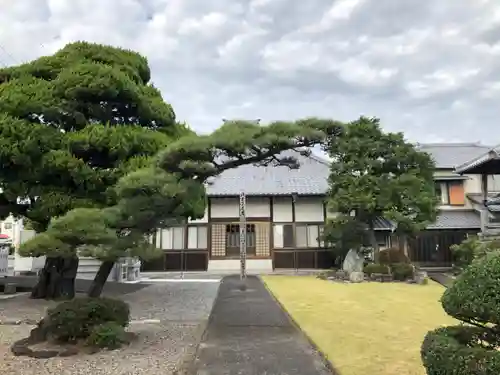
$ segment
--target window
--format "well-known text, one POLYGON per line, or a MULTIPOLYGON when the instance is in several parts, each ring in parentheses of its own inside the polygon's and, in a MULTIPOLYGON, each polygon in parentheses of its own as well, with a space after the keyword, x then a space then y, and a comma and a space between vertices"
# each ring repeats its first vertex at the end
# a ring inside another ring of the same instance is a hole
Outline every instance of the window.
MULTIPOLYGON (((230 224, 226 226, 226 255, 231 256, 239 256, 240 252, 240 224, 230 224)), ((256 246, 256 230, 254 224, 246 224, 246 246, 247 254, 255 254, 256 246)))
POLYGON ((274 226, 274 248, 314 248, 323 247, 324 245, 320 238, 323 230, 323 225, 313 224, 295 224, 295 235, 294 232, 294 228, 293 224, 278 224, 274 226))
POLYGON ((465 204, 465 195, 464 190, 463 181, 441 181, 436 183, 436 193, 441 202, 442 205, 456 205, 460 206, 465 204))
POLYGON ((12 228, 12 223, 7 223, 9 222, 3 224, 4 228, 4 230, 11 230, 12 228))
POLYGON ((179 250, 184 249, 184 227, 180 226, 181 227, 175 227, 163 229, 158 232, 155 240, 156 246, 162 249, 167 250, 179 250))
POLYGON ((316 248, 320 247, 320 240, 319 225, 296 225, 296 248, 316 248))
POLYGON ((206 226, 189 226, 188 228, 187 249, 207 249, 207 235, 208 235, 206 226))

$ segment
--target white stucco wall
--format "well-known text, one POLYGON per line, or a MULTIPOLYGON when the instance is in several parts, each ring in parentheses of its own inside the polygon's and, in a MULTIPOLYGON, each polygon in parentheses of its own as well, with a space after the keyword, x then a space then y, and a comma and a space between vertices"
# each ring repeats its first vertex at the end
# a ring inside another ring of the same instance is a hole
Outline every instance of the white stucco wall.
POLYGON ((272 217, 273 222, 293 222, 292 197, 274 197, 273 200, 273 219, 272 217))
MULTIPOLYGON (((212 218, 239 218, 239 198, 211 198, 210 210, 211 210, 210 214, 212 218)), ((266 197, 248 197, 246 204, 246 214, 247 218, 263 218, 270 217, 270 200, 266 197)))
POLYGON ((296 222, 324 222, 325 218, 324 214, 324 210, 323 199, 318 197, 297 197, 295 204, 295 218, 296 222))

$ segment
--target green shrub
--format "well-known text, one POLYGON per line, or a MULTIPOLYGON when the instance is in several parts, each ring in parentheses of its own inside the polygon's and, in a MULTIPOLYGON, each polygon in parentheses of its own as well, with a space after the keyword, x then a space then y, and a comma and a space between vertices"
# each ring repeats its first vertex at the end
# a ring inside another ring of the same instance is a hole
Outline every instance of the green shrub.
POLYGON ((489 253, 497 251, 500 249, 500 245, 499 241, 481 241, 475 236, 471 236, 459 244, 454 245, 450 247, 452 252, 455 271, 461 272, 475 260, 482 257, 489 253))
POLYGON ((115 349, 120 347, 127 342, 127 338, 126 333, 123 327, 115 322, 108 322, 93 327, 90 334, 86 340, 86 345, 99 348, 115 349))
POLYGON ((493 348, 487 348, 479 345, 478 341, 485 338, 483 330, 477 327, 463 326, 451 326, 437 329, 428 333, 423 342, 421 349, 421 355, 423 363, 428 375, 496 375, 500 374, 500 352, 493 348))
POLYGON ((122 327, 128 326, 130 316, 129 306, 124 301, 107 298, 85 298, 78 298, 60 303, 55 307, 47 311, 46 328, 49 335, 55 339, 62 341, 71 341, 82 338, 87 338, 94 327, 109 322, 113 322, 122 327))
POLYGON ((474 326, 468 325, 441 328, 427 333, 421 348, 421 356, 428 375, 493 375, 500 374, 500 353, 497 349, 500 345, 500 252, 491 252, 474 260, 445 292, 441 299, 442 306, 449 315, 465 323, 469 323, 474 326))
POLYGON ((413 278, 414 274, 414 268, 411 264, 405 263, 395 263, 391 265, 391 272, 393 276, 394 280, 403 281, 413 278))
POLYGON ((404 252, 397 248, 389 248, 380 251, 378 257, 378 262, 382 264, 391 265, 395 263, 410 263, 410 259, 408 257, 404 252))
POLYGON ((450 315, 460 320, 467 322, 472 322, 484 324, 500 324, 500 254, 493 253, 481 258, 473 261, 445 292, 441 299, 444 310, 450 315))
POLYGON ((385 274, 389 274, 390 272, 389 268, 387 265, 375 263, 371 263, 369 264, 368 264, 364 267, 363 272, 369 276, 370 276, 375 273, 385 274))

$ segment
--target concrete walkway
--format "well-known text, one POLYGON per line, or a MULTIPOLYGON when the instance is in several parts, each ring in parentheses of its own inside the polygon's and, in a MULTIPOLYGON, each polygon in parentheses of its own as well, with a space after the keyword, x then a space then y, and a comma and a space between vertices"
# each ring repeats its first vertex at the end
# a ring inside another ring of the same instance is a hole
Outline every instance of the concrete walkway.
POLYGON ((229 276, 224 278, 221 284, 206 333, 198 349, 197 356, 190 373, 200 375, 325 375, 331 374, 322 357, 317 353, 299 330, 292 324, 287 316, 266 289, 261 281, 256 276, 249 276, 247 280, 247 290, 242 292, 239 288, 240 284, 239 276, 229 276))

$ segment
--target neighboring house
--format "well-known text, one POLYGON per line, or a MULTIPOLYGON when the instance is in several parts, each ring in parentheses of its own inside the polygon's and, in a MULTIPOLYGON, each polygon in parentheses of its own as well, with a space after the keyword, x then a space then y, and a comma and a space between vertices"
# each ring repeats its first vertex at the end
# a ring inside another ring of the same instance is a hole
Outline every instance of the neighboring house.
MULTIPOLYGON (((436 192, 441 201, 437 220, 418 235, 416 239, 410 241, 408 248, 408 254, 413 261, 425 265, 448 266, 452 263, 451 245, 462 242, 469 235, 476 235, 481 229, 480 212, 482 208, 482 200, 481 195, 482 189, 481 178, 480 174, 460 174, 455 171, 456 167, 469 161, 489 151, 491 147, 475 143, 421 144, 420 149, 430 154, 436 163, 435 179, 436 183, 436 192)), ((489 192, 500 191, 500 177, 488 176, 489 192)))

